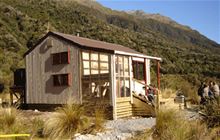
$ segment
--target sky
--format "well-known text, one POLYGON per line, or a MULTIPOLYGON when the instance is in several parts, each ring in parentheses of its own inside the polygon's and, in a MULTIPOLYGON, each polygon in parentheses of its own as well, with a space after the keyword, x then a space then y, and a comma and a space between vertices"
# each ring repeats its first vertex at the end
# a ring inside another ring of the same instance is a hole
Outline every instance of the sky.
POLYGON ((196 30, 210 39, 220 44, 220 0, 97 0, 97 3, 98 2, 104 6, 110 8, 114 10, 126 11, 135 10, 142 10, 146 12, 147 13, 158 13, 165 16, 169 17, 180 24, 190 26, 191 28, 196 30))

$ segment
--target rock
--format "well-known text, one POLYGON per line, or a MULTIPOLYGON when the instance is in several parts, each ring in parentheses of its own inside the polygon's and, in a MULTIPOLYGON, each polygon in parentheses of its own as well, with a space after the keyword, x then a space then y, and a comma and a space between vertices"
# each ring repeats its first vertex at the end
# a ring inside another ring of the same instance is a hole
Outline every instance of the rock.
POLYGON ((75 140, 125 140, 132 137, 136 133, 144 131, 146 129, 152 128, 155 124, 156 123, 156 119, 151 117, 152 118, 145 118, 135 117, 137 118, 126 119, 122 119, 107 121, 104 127, 106 131, 104 132, 100 132, 95 135, 88 134, 86 135, 80 135, 82 134, 75 135, 75 140))
POLYGON ((81 135, 80 133, 77 133, 73 136, 76 137, 77 137, 81 135))

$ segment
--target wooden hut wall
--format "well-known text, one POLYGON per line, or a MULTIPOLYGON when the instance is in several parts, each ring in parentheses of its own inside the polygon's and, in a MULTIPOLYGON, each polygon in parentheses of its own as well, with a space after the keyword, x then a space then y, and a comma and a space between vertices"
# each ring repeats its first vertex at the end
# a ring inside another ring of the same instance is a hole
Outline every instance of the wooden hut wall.
POLYGON ((27 77, 26 75, 27 80, 26 91, 26 99, 28 104, 62 104, 66 103, 69 98, 73 98, 76 101, 80 102, 79 92, 80 88, 79 83, 79 48, 75 47, 68 43, 51 36, 49 36, 41 43, 31 52, 26 56, 26 71, 27 77), (68 64, 59 64, 53 65, 53 54, 62 52, 68 52, 68 64), (68 85, 58 86, 54 86, 54 75, 59 74, 68 74, 68 85))

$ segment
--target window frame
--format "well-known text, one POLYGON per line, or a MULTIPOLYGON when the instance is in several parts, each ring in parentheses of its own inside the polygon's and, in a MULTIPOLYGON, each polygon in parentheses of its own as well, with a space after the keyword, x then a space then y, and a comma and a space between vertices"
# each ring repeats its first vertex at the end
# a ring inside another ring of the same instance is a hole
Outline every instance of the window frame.
POLYGON ((63 74, 54 74, 52 75, 53 79, 53 86, 56 87, 67 86, 71 86, 71 73, 65 73, 63 74), (56 80, 55 82, 55 78, 59 81, 57 82, 56 80))
POLYGON ((145 72, 145 66, 144 62, 136 61, 132 60, 133 74, 133 78, 138 79, 136 80, 144 81, 145 79, 145 75, 144 70, 145 72))
POLYGON ((82 53, 82 64, 83 62, 82 66, 83 64, 82 70, 83 68, 83 74, 81 75, 86 76, 87 74, 87 76, 89 75, 100 74, 98 75, 103 74, 110 73, 109 58, 109 54, 103 53, 102 52, 88 51, 83 50, 82 53), (86 67, 85 69, 84 65, 84 62, 88 62, 89 63, 88 68, 86 67), (107 66, 107 68, 101 68, 101 64, 106 64, 107 66), (101 60, 101 56, 106 56, 107 59, 105 60, 101 60), (95 55, 93 54, 97 55, 97 59, 92 59, 92 55, 95 55), (84 53, 88 55, 88 58, 83 58, 83 55, 84 53), (93 64, 97 63, 97 67, 93 67, 92 62, 93 64), (85 70, 88 70, 86 71, 90 70, 89 71, 90 72, 85 74, 85 70), (94 73, 92 72, 96 71, 98 72, 94 73))
POLYGON ((56 53, 52 53, 52 65, 68 64, 70 64, 70 50, 69 47, 67 51, 65 51, 56 53))
POLYGON ((130 92, 129 90, 126 89, 131 89, 130 83, 130 79, 129 81, 131 75, 130 70, 131 69, 129 56, 121 55, 115 55, 115 64, 116 80, 116 94, 117 98, 130 97, 130 92), (128 81, 128 87, 126 87, 126 82, 124 81, 128 81), (127 63, 125 63, 124 63, 126 59, 127 59, 127 63), (126 64, 127 64, 128 67, 126 68, 126 64), (126 74, 126 69, 127 69, 128 70, 126 74), (121 58, 121 63, 120 61, 121 58), (129 91, 129 94, 126 93, 128 93, 129 91))

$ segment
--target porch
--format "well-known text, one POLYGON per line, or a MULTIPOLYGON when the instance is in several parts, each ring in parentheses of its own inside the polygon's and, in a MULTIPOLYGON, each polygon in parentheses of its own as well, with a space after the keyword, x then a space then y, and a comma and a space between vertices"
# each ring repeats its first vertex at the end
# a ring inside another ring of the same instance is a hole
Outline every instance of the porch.
POLYGON ((159 70, 160 65, 159 64, 160 58, 148 57, 143 55, 131 54, 126 54, 118 52, 117 54, 112 54, 94 51, 82 50, 80 57, 81 85, 81 103, 85 104, 91 108, 99 104, 105 105, 113 110, 109 110, 112 118, 115 119, 123 117, 134 116, 149 116, 154 115, 154 107, 142 100, 137 96, 140 94, 145 95, 147 89, 142 87, 150 84, 150 64, 151 60, 155 60, 157 64, 157 88, 159 89, 160 85, 159 70))

